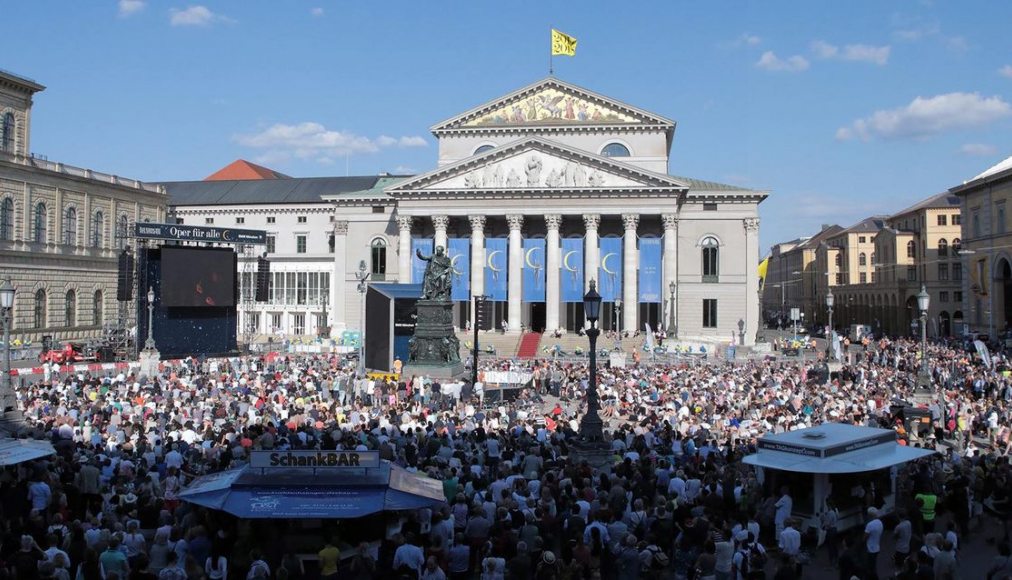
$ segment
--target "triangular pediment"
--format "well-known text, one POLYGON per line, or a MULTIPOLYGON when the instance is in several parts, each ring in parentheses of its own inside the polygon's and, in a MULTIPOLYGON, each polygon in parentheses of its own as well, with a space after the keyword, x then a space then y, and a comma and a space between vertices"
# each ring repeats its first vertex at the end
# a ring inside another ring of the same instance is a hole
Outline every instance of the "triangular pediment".
POLYGON ((459 162, 407 180, 389 188, 386 192, 468 190, 535 190, 657 188, 681 190, 688 188, 688 184, 668 176, 659 174, 540 138, 530 137, 470 157, 459 162))
POLYGON ((431 130, 437 134, 444 131, 463 130, 485 130, 491 128, 510 128, 525 129, 533 127, 560 126, 646 126, 673 129, 675 122, 554 78, 547 78, 503 97, 489 102, 434 126, 431 130))

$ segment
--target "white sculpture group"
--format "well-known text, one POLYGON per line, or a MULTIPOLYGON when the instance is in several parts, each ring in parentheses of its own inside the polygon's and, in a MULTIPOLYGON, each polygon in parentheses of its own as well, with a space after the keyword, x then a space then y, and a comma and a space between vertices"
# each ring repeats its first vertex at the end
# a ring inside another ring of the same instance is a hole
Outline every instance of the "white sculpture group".
POLYGON ((551 169, 546 176, 542 177, 544 163, 539 155, 531 154, 524 161, 522 170, 524 175, 523 178, 515 166, 506 171, 502 162, 497 164, 488 163, 482 168, 471 171, 464 178, 464 186, 468 189, 495 188, 505 187, 510 188, 528 188, 545 187, 550 188, 573 187, 600 187, 605 185, 606 179, 605 174, 596 170, 589 170, 584 166, 567 160, 559 167, 551 169))

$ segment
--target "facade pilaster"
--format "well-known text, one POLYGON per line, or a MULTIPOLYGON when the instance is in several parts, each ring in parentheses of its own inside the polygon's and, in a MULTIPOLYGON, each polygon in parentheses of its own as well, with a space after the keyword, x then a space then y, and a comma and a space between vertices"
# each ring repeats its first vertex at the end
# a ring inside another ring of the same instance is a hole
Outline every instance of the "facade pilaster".
MULTIPOLYGON (((760 219, 756 217, 743 219, 743 225, 745 232, 745 271, 746 281, 745 335, 745 345, 753 345, 759 328, 759 281, 757 269, 759 253, 759 244, 758 239, 760 219)), ((734 321, 736 331, 738 321, 734 321)))
POLYGON ((331 277, 330 302, 332 306, 327 312, 331 319, 331 326, 336 329, 347 329, 347 289, 348 265, 347 246, 348 220, 339 220, 334 222, 333 228, 334 238, 334 265, 331 277))
POLYGON ((589 288, 589 283, 591 279, 597 280, 598 276, 598 268, 600 263, 599 246, 599 236, 600 214, 584 214, 583 217, 585 227, 584 250, 585 265, 584 270, 584 281, 585 293, 589 288))
POLYGON ((664 231, 663 252, 664 274, 662 290, 665 296, 665 301, 668 305, 664 322, 668 332, 677 338, 678 318, 678 290, 677 286, 678 270, 677 258, 678 254, 678 233, 679 217, 674 214, 663 214, 662 221, 664 231), (670 286, 672 282, 676 284, 676 291, 674 300, 670 300, 670 286))
POLYGON ((449 217, 445 215, 435 215, 431 217, 434 228, 434 247, 442 247, 447 251, 447 231, 449 224, 449 217))
POLYGON ((545 254, 546 266, 545 272, 546 280, 546 309, 545 328, 549 333, 560 327, 560 287, 561 265, 560 232, 562 216, 558 214, 547 214, 545 220, 547 229, 545 254))
POLYGON ((524 216, 519 214, 511 214, 506 216, 509 229, 508 246, 509 261, 508 266, 508 308, 507 321, 511 332, 519 332, 522 320, 521 312, 522 306, 522 267, 523 263, 522 230, 524 216))
POLYGON ((398 215, 396 218, 399 233, 398 246, 398 283, 405 284, 411 283, 411 230, 414 218, 406 215, 398 215))
POLYGON ((486 223, 486 215, 470 215, 468 218, 472 229, 471 238, 471 295, 472 299, 471 310, 471 321, 472 327, 477 324, 475 308, 473 298, 484 294, 484 270, 485 262, 484 239, 484 230, 486 223))
POLYGON ((638 316, 639 312, 638 303, 638 246, 637 230, 640 214, 623 214, 622 219, 624 228, 623 257, 623 329, 628 332, 635 332, 638 328, 638 316))

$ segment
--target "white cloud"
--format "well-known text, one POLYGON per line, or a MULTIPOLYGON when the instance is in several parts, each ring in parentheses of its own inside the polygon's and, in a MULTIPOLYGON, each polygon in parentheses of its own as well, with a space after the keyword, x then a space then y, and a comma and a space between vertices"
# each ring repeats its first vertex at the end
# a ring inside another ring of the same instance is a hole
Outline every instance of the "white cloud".
POLYGON ((838 140, 847 140, 855 137, 866 140, 876 137, 887 139, 898 138, 920 138, 948 131, 978 127, 1012 115, 1012 106, 997 96, 985 98, 978 93, 954 92, 927 98, 917 97, 907 106, 894 109, 877 111, 868 117, 854 121, 850 126, 839 128, 835 135, 838 140))
POLYGON ((231 23, 235 21, 220 14, 214 13, 206 7, 201 5, 191 5, 184 9, 170 9, 170 24, 173 26, 208 26, 212 24, 220 22, 225 23, 231 23))
POLYGON ((310 14, 315 17, 320 17, 324 15, 324 8, 320 7, 315 7, 310 10, 310 14))
POLYGON ((118 0, 118 15, 124 18, 132 15, 142 10, 145 6, 145 0, 118 0))
POLYGON ((394 169, 392 173, 396 175, 412 175, 418 172, 417 170, 411 167, 402 165, 397 165, 394 169))
POLYGON ((876 46, 861 44, 846 45, 841 48, 818 39, 811 44, 811 49, 815 56, 822 59, 832 59, 857 62, 868 62, 882 66, 887 63, 891 50, 891 46, 876 46))
POLYGON ((1004 77, 1008 78, 1012 78, 1012 65, 1005 65, 998 70, 998 74, 1004 77))
POLYGON ((796 55, 783 59, 778 58, 773 51, 765 51, 755 65, 758 68, 770 71, 777 71, 798 72, 803 71, 809 68, 809 61, 800 55, 796 55))
POLYGON ((895 30, 893 36, 898 40, 909 42, 914 42, 924 38, 934 36, 940 33, 940 25, 936 22, 928 23, 916 23, 907 27, 895 30))
POLYGON ((257 159, 268 159, 274 162, 285 161, 292 158, 303 159, 313 159, 321 163, 331 163, 333 157, 339 157, 351 154, 375 153, 385 148, 396 147, 400 148, 425 147, 429 144, 421 136, 404 136, 398 137, 382 136, 372 139, 345 131, 330 130, 320 123, 312 122, 305 122, 293 125, 283 124, 275 124, 257 133, 236 136, 234 140, 241 145, 266 151, 257 159))
POLYGON ((756 46, 762 43, 762 39, 758 36, 753 34, 745 33, 739 38, 739 43, 748 46, 756 46))
POLYGON ((970 143, 960 146, 960 153, 971 156, 992 156, 997 153, 997 149, 995 146, 991 145, 976 143, 970 143))

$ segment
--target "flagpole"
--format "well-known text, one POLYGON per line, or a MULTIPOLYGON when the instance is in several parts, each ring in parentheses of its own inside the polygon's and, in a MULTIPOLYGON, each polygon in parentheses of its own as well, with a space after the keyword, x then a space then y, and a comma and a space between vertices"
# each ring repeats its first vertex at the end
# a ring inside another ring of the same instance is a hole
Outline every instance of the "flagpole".
POLYGON ((550 27, 550 39, 549 62, 549 76, 553 76, 553 59, 552 40, 551 42, 552 36, 552 30, 550 27))

